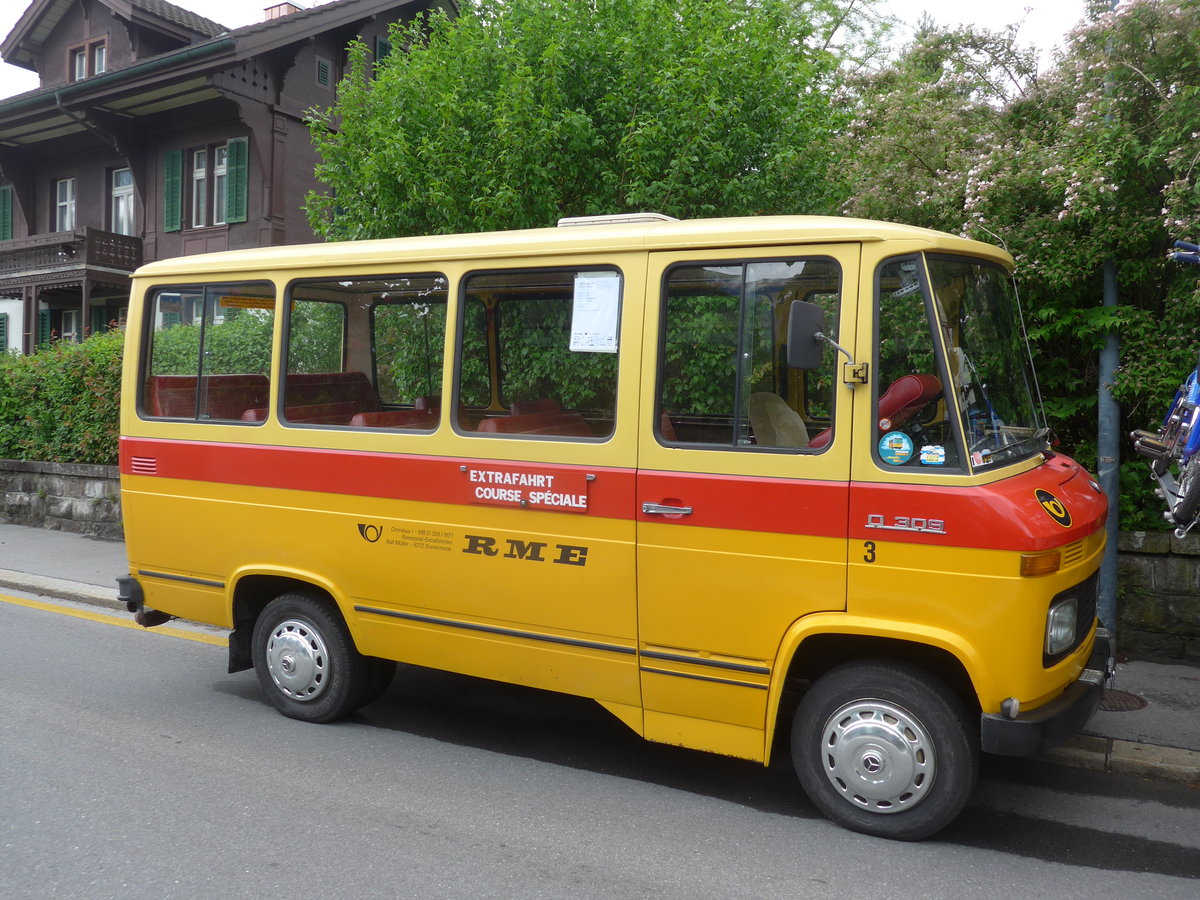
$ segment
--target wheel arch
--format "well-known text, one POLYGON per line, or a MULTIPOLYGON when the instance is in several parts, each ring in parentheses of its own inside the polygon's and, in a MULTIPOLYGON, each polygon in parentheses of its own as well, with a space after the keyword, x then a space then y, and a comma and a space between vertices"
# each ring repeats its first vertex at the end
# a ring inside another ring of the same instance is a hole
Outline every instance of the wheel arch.
POLYGON ((936 629, 914 631, 900 623, 877 621, 856 618, 850 621, 837 615, 832 617, 820 616, 797 622, 784 638, 769 692, 764 764, 770 764, 776 733, 786 733, 796 704, 783 702, 785 694, 801 694, 807 686, 840 663, 870 660, 901 662, 925 671, 941 680, 961 699, 969 713, 980 712, 977 685, 983 675, 983 665, 973 650, 955 635, 936 629))
POLYGON ((331 583, 310 573, 268 569, 258 570, 247 569, 238 573, 233 580, 231 591, 231 620, 234 625, 229 637, 229 674, 252 668, 252 638, 256 622, 264 609, 273 599, 291 591, 304 591, 323 603, 349 627, 335 588, 331 583))

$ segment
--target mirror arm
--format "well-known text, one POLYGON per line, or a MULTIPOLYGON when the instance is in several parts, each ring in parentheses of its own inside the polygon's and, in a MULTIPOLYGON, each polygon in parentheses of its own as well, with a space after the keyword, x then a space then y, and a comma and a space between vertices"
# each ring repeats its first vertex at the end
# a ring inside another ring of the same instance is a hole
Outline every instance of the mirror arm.
POLYGON ((827 343, 845 356, 853 366, 855 363, 853 357, 849 352, 822 332, 817 332, 812 336, 816 339, 827 343))

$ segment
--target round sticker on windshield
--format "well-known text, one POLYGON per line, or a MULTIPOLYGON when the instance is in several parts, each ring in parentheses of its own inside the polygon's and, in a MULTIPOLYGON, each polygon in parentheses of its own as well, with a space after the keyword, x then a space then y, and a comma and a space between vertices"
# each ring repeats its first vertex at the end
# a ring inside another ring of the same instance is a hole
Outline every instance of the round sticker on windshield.
POLYGON ((907 434, 898 431, 885 434, 880 440, 878 450, 880 456, 884 462, 893 465, 901 465, 907 462, 912 458, 914 450, 913 442, 907 434))

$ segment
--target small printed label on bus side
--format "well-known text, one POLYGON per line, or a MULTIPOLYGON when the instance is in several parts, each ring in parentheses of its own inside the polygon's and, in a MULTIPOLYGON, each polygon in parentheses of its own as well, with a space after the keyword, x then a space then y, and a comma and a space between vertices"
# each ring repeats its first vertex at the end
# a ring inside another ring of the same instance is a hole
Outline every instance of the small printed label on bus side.
POLYGON ((460 468, 466 474, 469 493, 468 502, 485 504, 557 511, 587 513, 589 477, 583 472, 571 470, 543 469, 534 470, 492 466, 475 466, 467 465, 460 468))
POLYGON ((887 517, 881 514, 868 514, 866 528, 907 532, 913 532, 937 534, 946 534, 945 520, 931 518, 919 517, 895 516, 889 521, 887 517))

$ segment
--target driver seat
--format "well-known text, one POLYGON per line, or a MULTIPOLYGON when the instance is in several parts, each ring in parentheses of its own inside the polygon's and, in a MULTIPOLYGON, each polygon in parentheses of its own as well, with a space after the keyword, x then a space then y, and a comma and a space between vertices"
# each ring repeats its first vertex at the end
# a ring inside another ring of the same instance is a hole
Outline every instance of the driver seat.
MULTIPOLYGON (((936 376, 925 374, 909 374, 896 379, 880 397, 878 403, 878 427, 884 431, 893 430, 908 421, 943 391, 940 381, 936 376)), ((808 445, 813 448, 821 448, 828 444, 832 436, 832 428, 827 428, 813 437, 808 445)))

